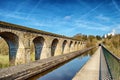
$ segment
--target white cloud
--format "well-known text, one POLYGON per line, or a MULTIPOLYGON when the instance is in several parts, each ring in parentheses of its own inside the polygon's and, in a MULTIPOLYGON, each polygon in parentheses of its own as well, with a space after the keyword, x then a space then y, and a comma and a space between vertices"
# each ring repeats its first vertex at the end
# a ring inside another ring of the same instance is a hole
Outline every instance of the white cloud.
POLYGON ((39 26, 44 27, 42 26, 47 26, 47 24, 45 24, 35 21, 37 22, 31 21, 28 23, 31 24, 33 26, 39 26))
POLYGON ((66 16, 65 15, 64 20, 69 20, 73 17, 69 16, 66 16))
POLYGON ((119 7, 115 1, 116 0, 112 0, 112 2, 116 9, 120 12, 120 8, 119 7))
MULTIPOLYGON (((109 31, 110 29, 111 28, 107 26, 100 23, 96 23, 93 21, 82 20, 76 19, 75 20, 71 18, 74 16, 70 15, 67 15, 62 18, 63 19, 59 18, 61 19, 55 18, 51 20, 43 21, 42 21, 35 19, 31 18, 27 19, 19 14, 17 14, 18 12, 15 14, 9 13, 11 14, 7 14, 7 12, 4 12, 0 13, 0 15, 1 15, 5 17, 6 16, 8 18, 14 18, 18 19, 27 20, 24 22, 28 25, 33 26, 31 27, 37 26, 37 27, 42 29, 42 28, 44 29, 45 27, 50 30, 52 28, 54 29, 50 31, 54 31, 59 34, 60 32, 60 34, 71 35, 74 33, 75 33, 81 29, 81 30, 88 29, 86 30, 96 31, 94 30, 99 31, 109 31), (66 21, 69 20, 71 21, 66 21), (66 28, 63 28, 64 27, 66 28)), ((106 19, 102 17, 104 16, 100 16, 100 18, 104 19, 106 19)))
POLYGON ((82 15, 80 18, 83 18, 87 16, 91 13, 95 11, 100 7, 102 6, 103 2, 97 5, 97 6, 93 8, 89 11, 82 15))
POLYGON ((84 20, 86 21, 82 20, 77 20, 73 21, 74 22, 70 25, 73 27, 69 27, 65 29, 60 29, 59 34, 64 34, 69 36, 74 34, 71 33, 75 32, 73 33, 78 33, 80 29, 81 30, 85 30, 96 31, 94 32, 98 31, 100 32, 104 32, 108 31, 106 32, 110 31, 111 27, 109 26, 104 25, 99 23, 96 23, 92 21, 88 21, 84 20))
POLYGON ((113 29, 115 32, 116 33, 120 33, 120 24, 116 24, 118 25, 113 28, 113 29))
POLYGON ((77 20, 75 24, 75 26, 80 27, 78 28, 83 28, 95 30, 105 31, 109 31, 110 29, 111 28, 107 26, 102 24, 91 21, 89 21, 77 20))
POLYGON ((100 15, 96 16, 97 19, 105 21, 110 21, 110 18, 102 15, 101 13, 100 15))
POLYGON ((25 17, 23 17, 19 15, 10 13, 11 12, 7 12, 1 11, 0 16, 2 16, 6 18, 12 18, 25 20, 25 17))
POLYGON ((42 0, 39 0, 37 4, 32 8, 30 13, 28 13, 28 16, 26 18, 28 19, 31 15, 32 14, 33 14, 35 10, 39 5, 41 1, 42 0))

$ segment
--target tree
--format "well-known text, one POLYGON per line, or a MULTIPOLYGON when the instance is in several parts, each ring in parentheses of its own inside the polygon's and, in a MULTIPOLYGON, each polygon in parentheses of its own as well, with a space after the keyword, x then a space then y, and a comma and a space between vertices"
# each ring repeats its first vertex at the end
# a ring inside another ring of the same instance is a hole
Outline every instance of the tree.
POLYGON ((120 34, 118 34, 113 36, 111 35, 106 38, 104 38, 103 44, 111 51, 117 56, 120 57, 120 34))
POLYGON ((96 37, 97 40, 101 40, 102 39, 98 34, 96 37))
POLYGON ((84 35, 80 33, 78 34, 77 34, 74 36, 73 37, 74 39, 83 40, 85 40, 83 41, 87 40, 87 35, 84 35))

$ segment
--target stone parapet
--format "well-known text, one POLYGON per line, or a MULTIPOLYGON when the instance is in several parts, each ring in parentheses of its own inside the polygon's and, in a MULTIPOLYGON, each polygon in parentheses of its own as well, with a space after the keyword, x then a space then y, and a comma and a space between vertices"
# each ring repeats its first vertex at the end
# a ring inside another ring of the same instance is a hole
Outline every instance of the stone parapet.
POLYGON ((58 65, 65 62, 66 61, 70 60, 80 55, 89 50, 95 48, 93 47, 89 47, 91 48, 87 48, 79 51, 72 52, 68 54, 65 54, 57 56, 51 57, 46 59, 38 60, 37 61, 25 64, 23 64, 16 66, 11 67, 3 69, 0 70, 0 80, 23 80, 35 75, 39 73, 41 73, 58 65))

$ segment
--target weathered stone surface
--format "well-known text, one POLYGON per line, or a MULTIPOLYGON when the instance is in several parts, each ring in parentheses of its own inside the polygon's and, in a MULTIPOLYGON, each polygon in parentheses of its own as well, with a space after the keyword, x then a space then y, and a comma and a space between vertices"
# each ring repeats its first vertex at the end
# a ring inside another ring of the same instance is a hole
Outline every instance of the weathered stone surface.
POLYGON ((42 72, 47 70, 53 67, 66 61, 78 56, 86 51, 90 50, 91 49, 95 47, 90 47, 92 48, 89 48, 79 51, 72 52, 68 54, 64 54, 62 55, 56 56, 41 60, 37 60, 37 61, 31 63, 23 64, 16 66, 10 67, 5 69, 1 69, 0 72, 0 80, 22 80, 27 79, 27 78, 42 72))
POLYGON ((74 76, 72 80, 99 80, 99 72, 100 68, 99 70, 100 64, 100 51, 101 47, 100 46, 97 50, 92 56, 89 60, 80 70, 81 71, 77 71, 79 72, 74 76))
POLYGON ((30 61, 30 52, 31 54, 30 45, 33 43, 35 46, 35 53, 36 51, 35 56, 36 56, 35 58, 36 60, 41 59, 47 58, 52 56, 52 50, 53 52, 52 48, 53 48, 52 44, 53 40, 57 39, 58 41, 58 43, 56 45, 55 51, 53 56, 55 56, 68 53, 71 52, 79 50, 83 48, 84 48, 85 45, 83 44, 79 44, 84 42, 82 41, 76 40, 69 37, 64 36, 60 35, 47 32, 34 29, 28 28, 26 27, 13 24, 0 21, 0 36, 5 39, 5 40, 8 44, 10 52, 9 55, 10 55, 10 59, 11 63, 16 65, 18 64, 29 63, 30 61))

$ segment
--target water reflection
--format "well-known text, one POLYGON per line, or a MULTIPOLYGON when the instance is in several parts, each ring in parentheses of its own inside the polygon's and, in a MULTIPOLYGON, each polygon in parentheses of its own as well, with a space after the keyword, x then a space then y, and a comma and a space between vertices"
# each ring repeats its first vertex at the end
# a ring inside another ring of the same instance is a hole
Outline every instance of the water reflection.
POLYGON ((94 52, 96 50, 91 50, 93 51, 89 51, 78 57, 72 60, 67 63, 56 69, 57 68, 53 68, 55 69, 50 72, 49 71, 42 74, 37 75, 29 79, 30 80, 37 80, 35 79, 40 80, 71 80, 75 75, 82 67, 88 60, 94 52))

